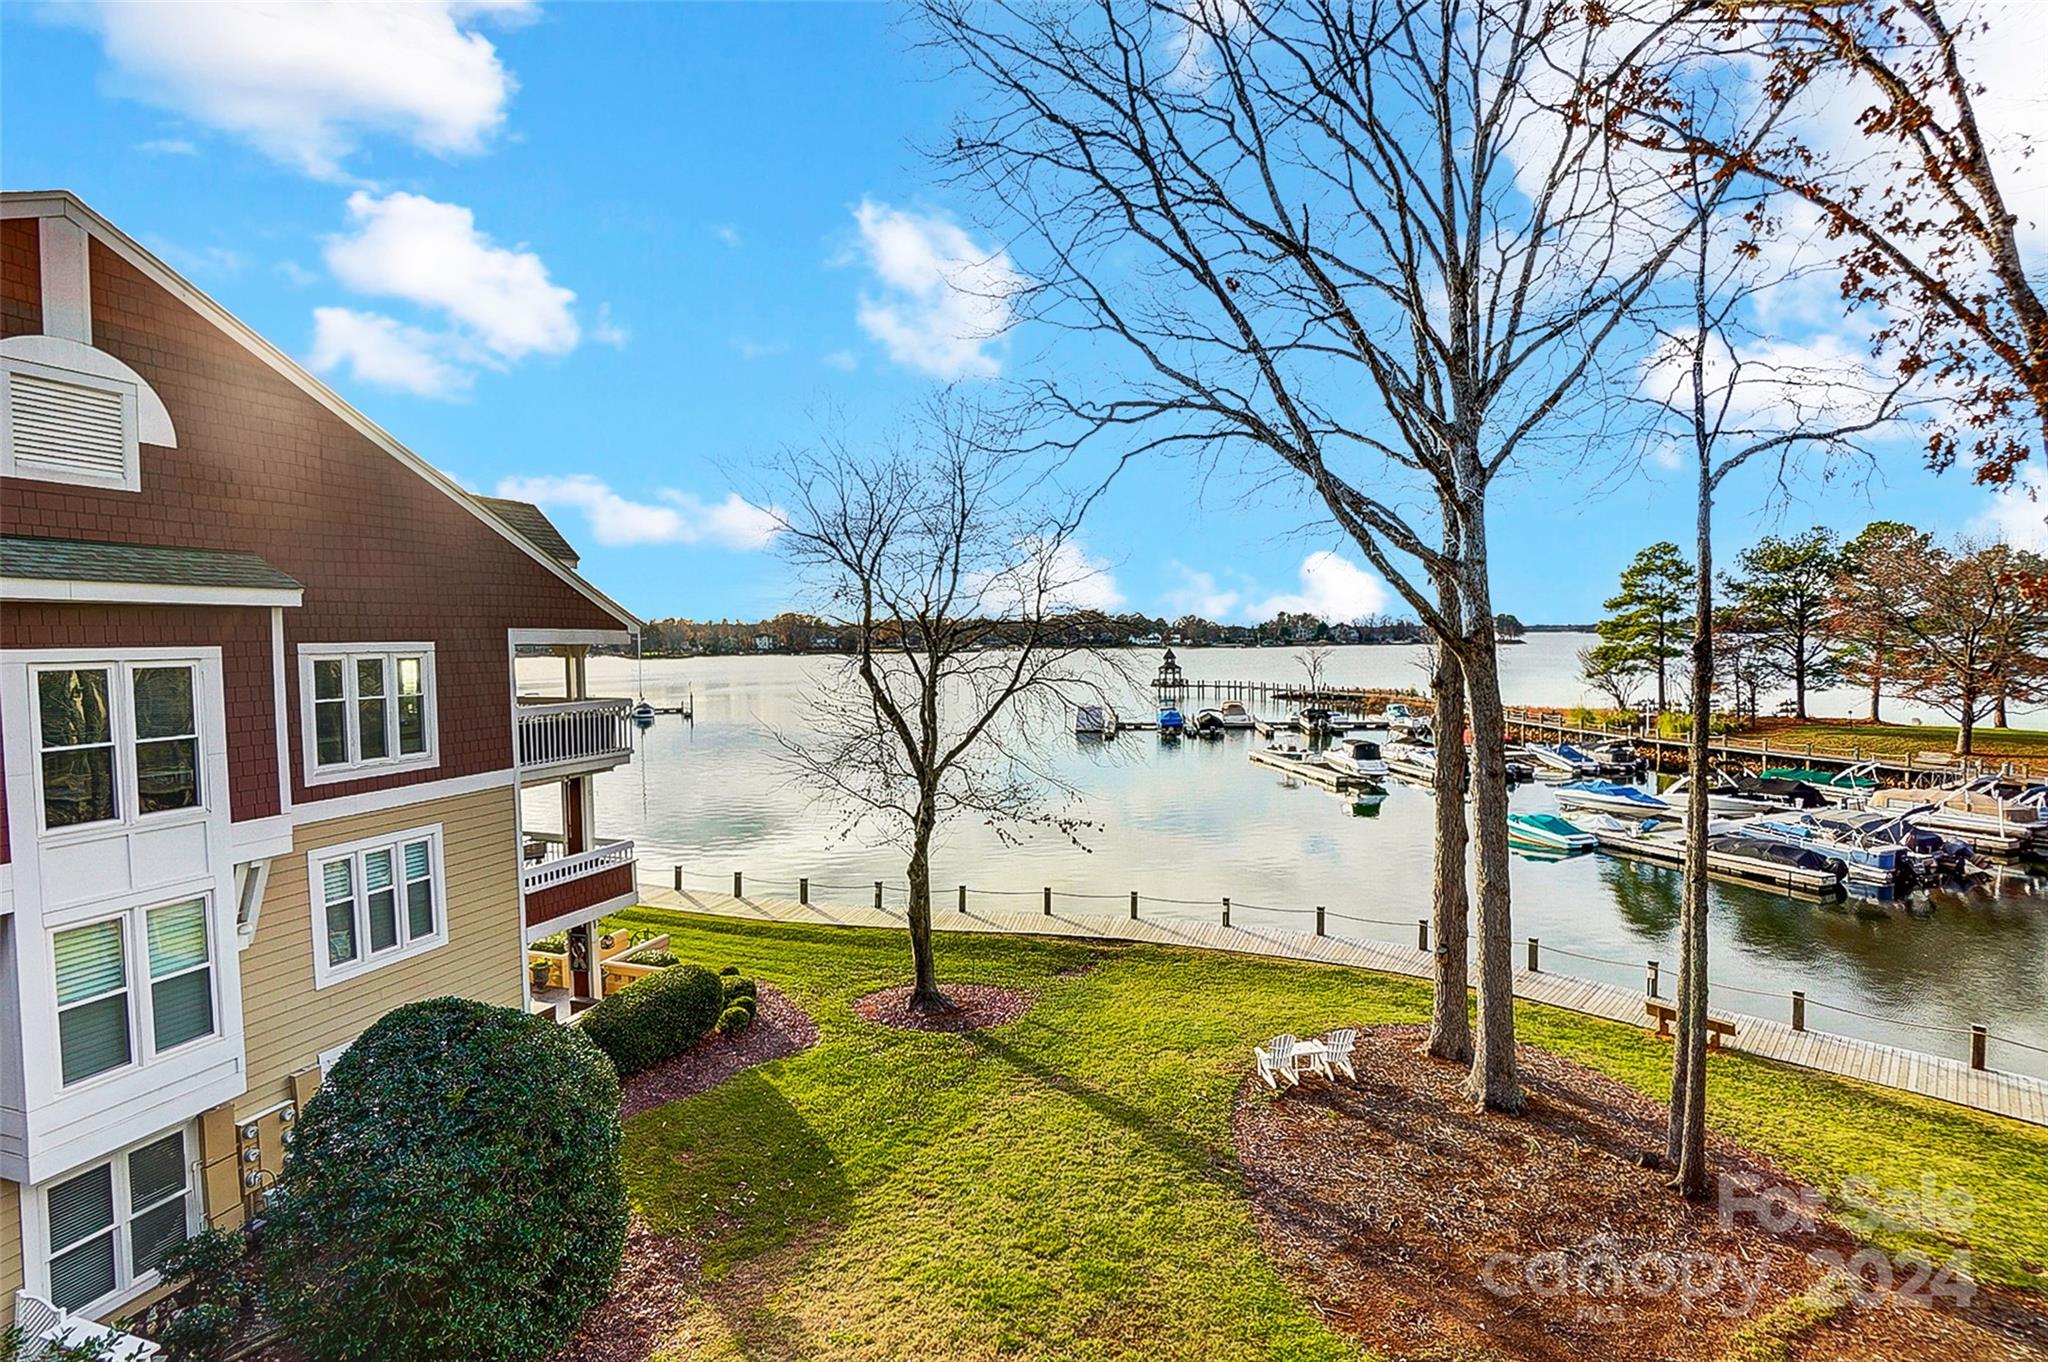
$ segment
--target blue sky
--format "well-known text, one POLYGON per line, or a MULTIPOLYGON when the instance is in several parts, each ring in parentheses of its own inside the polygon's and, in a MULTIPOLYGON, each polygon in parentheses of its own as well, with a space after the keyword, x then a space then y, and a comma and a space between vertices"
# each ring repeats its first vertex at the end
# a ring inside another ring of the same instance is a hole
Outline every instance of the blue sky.
MULTIPOLYGON (((1043 334, 982 339, 986 316, 944 286, 945 271, 988 259, 1003 244, 977 225, 976 206, 941 188, 914 148, 941 133, 962 90, 937 78, 883 5, 417 5, 392 11, 309 10, 287 26, 232 6, 11 6, 0 10, 0 174, 7 188, 72 188, 421 453, 473 487, 544 497, 593 579, 641 614, 754 618, 786 605, 789 587, 754 514, 732 497, 756 461, 835 414, 854 432, 881 430, 939 382, 1016 378, 1062 361, 1062 347, 1043 334)), ((1343 615, 1396 604, 1286 480, 1194 486, 1184 466, 1139 463, 1115 486, 1082 536, 1125 607, 1170 614, 1193 608, 1241 619, 1304 605, 1343 615)), ((1660 536, 1690 542, 1690 495, 1654 467, 1612 489, 1532 472, 1504 487, 1493 523, 1496 602, 1530 621, 1589 620, 1633 551, 1660 536)), ((1760 476, 1725 493, 1723 554, 1767 528, 1857 527, 1880 514, 1951 532, 1994 525, 2037 535, 2041 508, 1997 503, 1961 476, 1932 477, 1903 444, 1868 485, 1811 487, 1803 503, 1766 517, 1760 476)))

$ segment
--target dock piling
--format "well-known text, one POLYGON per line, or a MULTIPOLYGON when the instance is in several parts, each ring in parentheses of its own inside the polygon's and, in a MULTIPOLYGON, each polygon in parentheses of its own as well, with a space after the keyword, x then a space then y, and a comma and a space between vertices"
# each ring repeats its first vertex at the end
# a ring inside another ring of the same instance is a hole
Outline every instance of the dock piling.
POLYGON ((967 912, 967 887, 963 884, 958 886, 958 911, 963 914, 967 912))
POLYGON ((1986 1055, 1988 1031, 1985 1025, 1971 1025, 1970 1068, 1982 1072, 1987 1068, 1986 1055))
POLYGON ((1132 921, 1139 921, 1139 896, 1137 891, 1131 891, 1129 898, 1129 914, 1132 921))
POLYGON ((1532 936, 1527 939, 1527 970, 1531 973, 1539 972, 1539 941, 1537 937, 1532 936))
POLYGON ((1052 890, 1048 887, 1044 887, 1043 892, 1043 914, 1046 916, 1052 916, 1052 890))
POLYGON ((878 912, 883 910, 883 897, 884 889, 882 880, 876 880, 874 884, 874 907, 878 912))
POLYGON ((1649 997, 1656 998, 1660 996, 1659 962, 1652 958, 1646 962, 1646 990, 1649 997))
POLYGON ((738 899, 743 898, 743 872, 736 870, 733 874, 733 898, 738 899))
POLYGON ((1792 1005, 1791 1026, 1795 1032, 1803 1032, 1805 1028, 1805 993, 1801 990, 1793 990, 1791 994, 1792 1005))
POLYGON ((810 901, 809 892, 809 877, 801 877, 799 881, 799 903, 803 906, 808 906, 810 901))
POLYGON ((1418 932, 1417 937, 1417 950, 1426 953, 1430 951, 1429 930, 1429 920, 1420 918, 1417 923, 1418 932))
POLYGON ((1321 937, 1325 935, 1325 905, 1317 904, 1315 910, 1315 935, 1321 937))
POLYGON ((680 864, 673 868, 673 886, 675 892, 681 893, 683 889, 683 868, 680 864))
POLYGON ((1230 900, 1227 896, 1222 899, 1222 911, 1221 922, 1224 927, 1229 927, 1231 924, 1230 911, 1230 900))

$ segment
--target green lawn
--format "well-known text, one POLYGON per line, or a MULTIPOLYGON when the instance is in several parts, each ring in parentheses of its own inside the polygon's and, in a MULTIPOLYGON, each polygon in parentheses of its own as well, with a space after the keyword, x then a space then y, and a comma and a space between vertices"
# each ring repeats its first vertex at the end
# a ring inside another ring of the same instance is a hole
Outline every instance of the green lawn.
MULTIPOLYGON (((1735 735, 1742 740, 1766 737, 1775 751, 1782 747, 1788 753, 1810 741, 1817 752, 1847 753, 1859 749, 1863 756, 1901 758, 1926 752, 1953 752, 1958 730, 1954 725, 1873 724, 1856 722, 1788 721, 1735 735)), ((2005 756, 2048 760, 2048 730, 1979 726, 1973 730, 1973 754, 1980 757, 2005 756)))
MULTIPOLYGON (((1263 1257, 1233 1171, 1227 1119, 1253 1044, 1282 1029, 1312 1034, 1344 1022, 1423 1021, 1427 992, 1415 982, 1358 971, 1199 953, 1018 938, 948 937, 940 942, 942 977, 1036 990, 1040 1001, 1020 1022, 974 1037, 919 1035, 866 1024, 850 1011, 853 998, 905 979, 908 949, 899 932, 743 924, 637 908, 621 919, 669 932, 678 953, 716 967, 731 964, 788 992, 821 1022, 819 1046, 628 1122, 625 1161, 634 1204, 654 1226, 706 1244, 704 1290, 674 1357, 823 1358, 1337 1359, 1367 1356, 1305 1309, 1263 1257)), ((1714 1123, 1826 1190, 1860 1177, 1888 1187, 1963 1189, 1975 1205, 1967 1242, 1979 1277, 2040 1286, 2027 1266, 2048 1260, 2048 1131, 1730 1055, 1713 1061, 1714 1123)), ((1531 1005, 1520 1012, 1521 1035, 1654 1093, 1667 1085, 1668 1050, 1635 1030, 1531 1005)))

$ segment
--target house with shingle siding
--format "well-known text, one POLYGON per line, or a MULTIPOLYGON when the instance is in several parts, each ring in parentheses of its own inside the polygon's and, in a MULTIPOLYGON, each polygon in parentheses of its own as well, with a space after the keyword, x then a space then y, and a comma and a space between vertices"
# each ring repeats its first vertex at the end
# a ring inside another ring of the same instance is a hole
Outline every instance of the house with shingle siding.
POLYGON ((536 507, 469 495, 72 195, 53 192, 0 195, 0 1042, 0 1321, 129 1314, 165 1288, 155 1267, 165 1250, 208 1223, 234 1225, 260 1214, 301 1106, 340 1051, 391 1007, 446 993, 535 1008, 526 948, 539 934, 571 933, 571 993, 593 994, 594 921, 634 897, 633 845, 598 837, 592 777, 631 759, 630 701, 588 696, 584 663, 589 647, 632 640, 636 620, 577 573, 575 551, 536 507), (520 695, 520 653, 558 658, 548 695, 520 695), (561 817, 553 827, 527 827, 520 792, 552 792, 561 817))

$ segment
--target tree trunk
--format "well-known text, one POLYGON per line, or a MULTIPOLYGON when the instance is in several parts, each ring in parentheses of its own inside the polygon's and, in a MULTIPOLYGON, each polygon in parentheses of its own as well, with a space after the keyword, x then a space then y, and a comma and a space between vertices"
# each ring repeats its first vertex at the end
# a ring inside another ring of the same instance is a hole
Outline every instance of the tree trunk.
POLYGON ((1996 683, 1994 694, 1993 726, 2001 729, 2010 728, 2007 705, 2007 684, 2002 676, 1996 683))
POLYGON ((1665 655, 1667 644, 1664 621, 1660 618, 1656 638, 1657 711, 1660 715, 1667 710, 1667 680, 1665 655))
POLYGON ((1803 639, 1795 639, 1795 650, 1793 664, 1793 679, 1795 691, 1795 716, 1802 720, 1807 719, 1806 698, 1806 669, 1803 639))
MULTIPOLYGON (((1470 1073, 1464 1086, 1465 1096, 1489 1108, 1519 1112, 1527 1100, 1518 1083, 1513 1010, 1513 945, 1506 814, 1505 729, 1485 545, 1484 502, 1476 499, 1467 509, 1462 531, 1463 567, 1460 595, 1465 609, 1462 656, 1473 741, 1470 780, 1476 860, 1477 1005, 1478 1021, 1470 1073)), ((1438 798, 1455 797, 1455 792, 1440 789, 1438 798)))
POLYGON ((1959 709, 1959 723, 1955 751, 1959 755, 1969 755, 1973 753, 1974 726, 1976 721, 1978 697, 1973 690, 1965 689, 1959 709))
POLYGON ((912 1013, 936 1013, 954 1011, 954 1004, 938 987, 933 949, 929 851, 936 820, 935 807, 930 797, 922 797, 914 822, 912 854, 907 869, 909 891, 907 917, 914 969, 914 987, 905 1007, 912 1013))
POLYGON ((1871 661, 1870 701, 1869 719, 1874 724, 1881 722, 1880 715, 1880 703, 1883 674, 1883 658, 1882 645, 1875 642, 1872 646, 1871 661))
MULTIPOLYGON (((1433 871, 1432 932, 1434 983, 1431 1023, 1424 1053, 1463 1064, 1472 1058, 1473 1048, 1468 1003, 1469 898, 1467 884, 1468 827, 1463 794, 1469 770, 1462 735, 1466 726, 1465 677, 1456 650, 1441 646, 1430 687, 1435 706, 1438 752, 1434 806, 1435 841, 1433 871)), ((1438 582, 1439 607, 1453 627, 1462 627, 1456 582, 1441 577, 1438 582)))
POLYGON ((1700 564, 1692 645, 1691 711, 1683 893, 1680 928, 1680 975, 1666 1154, 1676 1169, 1675 1187, 1687 1199, 1702 1199, 1708 1194, 1705 1147, 1708 881, 1706 851, 1709 810, 1707 767, 1709 757, 1713 659, 1711 608, 1711 483, 1702 467, 1697 512, 1697 551, 1700 564))

